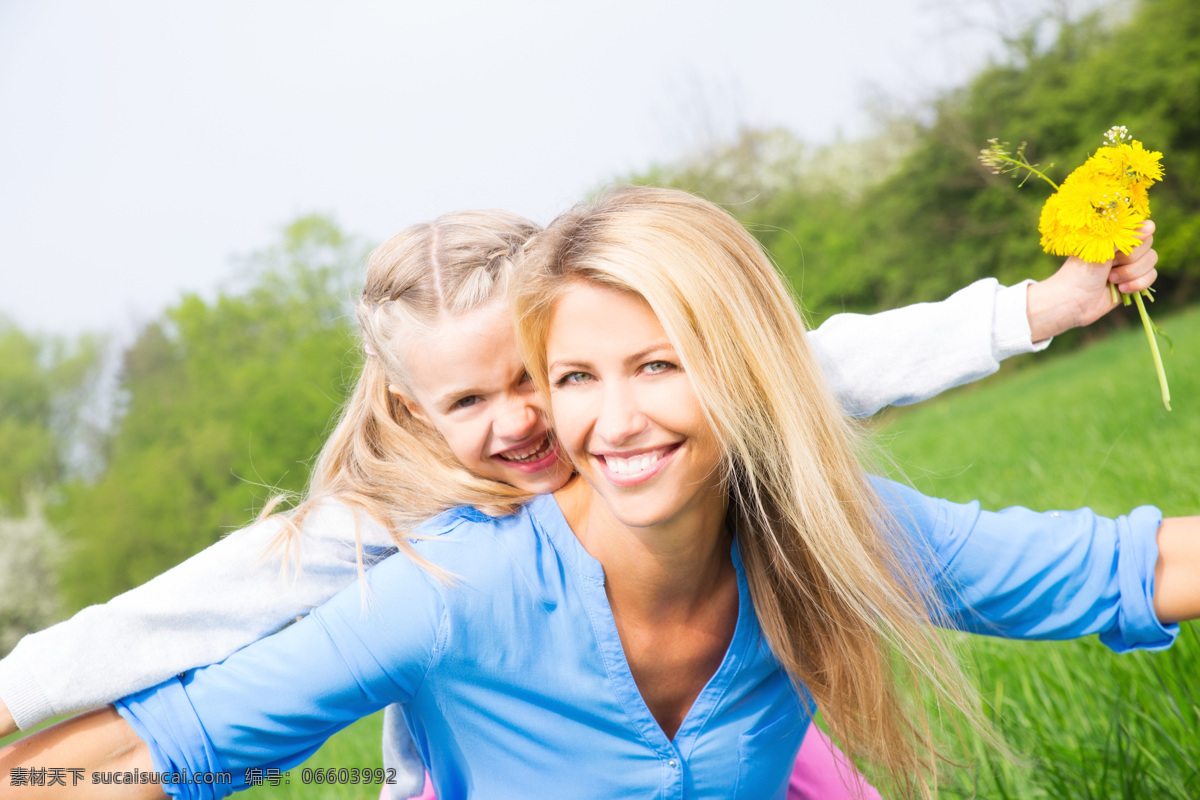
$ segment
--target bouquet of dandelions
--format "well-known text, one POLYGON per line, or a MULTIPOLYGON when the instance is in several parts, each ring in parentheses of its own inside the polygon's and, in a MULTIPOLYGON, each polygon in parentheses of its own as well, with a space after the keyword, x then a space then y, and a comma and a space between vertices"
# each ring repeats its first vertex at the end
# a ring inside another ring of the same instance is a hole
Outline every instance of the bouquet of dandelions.
MULTIPOLYGON (((1152 183, 1162 179, 1161 153, 1146 150, 1140 141, 1130 139, 1125 126, 1115 126, 1106 133, 1103 146, 1059 185, 1025 157, 1025 142, 1013 153, 1008 152, 1008 143, 990 139, 989 147, 981 151, 980 160, 997 174, 1007 173, 1021 178, 1021 185, 1035 175, 1050 184, 1055 190, 1042 209, 1039 224, 1042 247, 1046 252, 1062 256, 1076 256, 1088 262, 1100 264, 1113 258, 1116 251, 1127 254, 1140 244, 1139 228, 1149 216, 1148 190, 1152 183)), ((1170 395, 1154 333, 1162 333, 1150 320, 1142 297, 1154 301, 1149 289, 1133 295, 1149 341, 1165 407, 1170 411, 1170 395)), ((1116 285, 1110 284, 1114 304, 1120 297, 1116 285)), ((1124 295, 1124 304, 1130 304, 1130 295, 1124 295)))

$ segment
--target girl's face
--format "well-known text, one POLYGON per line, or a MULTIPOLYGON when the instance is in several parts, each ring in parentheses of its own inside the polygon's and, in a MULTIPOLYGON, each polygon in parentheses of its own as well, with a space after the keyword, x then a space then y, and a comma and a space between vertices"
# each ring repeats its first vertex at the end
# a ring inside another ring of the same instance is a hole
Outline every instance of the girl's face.
POLYGON ((438 429, 462 464, 477 474, 535 493, 552 492, 562 487, 572 473, 569 463, 563 459, 518 351, 508 304, 502 299, 491 304, 446 321, 429 334, 412 339, 407 356, 411 382, 411 397, 392 386, 392 390, 415 417, 438 429))
POLYGON ((547 342, 548 369, 554 417, 560 442, 582 476, 604 500, 615 517, 626 526, 645 527, 697 519, 693 515, 724 514, 719 448, 677 353, 649 305, 635 295, 579 281, 567 290, 555 305, 547 342))

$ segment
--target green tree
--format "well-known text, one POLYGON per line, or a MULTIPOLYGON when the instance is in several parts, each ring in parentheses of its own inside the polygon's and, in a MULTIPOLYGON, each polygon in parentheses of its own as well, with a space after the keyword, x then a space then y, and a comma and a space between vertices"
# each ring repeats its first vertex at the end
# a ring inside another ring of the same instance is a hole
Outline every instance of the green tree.
POLYGON ((0 515, 21 515, 30 494, 42 495, 62 481, 69 471, 72 438, 81 436, 83 411, 90 396, 95 390, 102 359, 104 339, 86 335, 73 341, 59 337, 41 337, 25 333, 10 321, 0 318, 0 451, 6 455, 0 462, 0 515))
POLYGON ((62 541, 43 513, 47 497, 52 497, 71 471, 73 444, 87 435, 84 412, 101 370, 103 344, 100 338, 85 336, 73 341, 58 337, 41 337, 28 334, 7 320, 0 319, 0 452, 5 455, 0 461, 0 655, 6 654, 23 634, 52 623, 58 606, 53 572, 62 541))
POLYGON ((1159 225, 1160 298, 1181 303, 1195 294, 1200 269, 1200 6, 1192 0, 1139 0, 1125 16, 1102 10, 1077 22, 1046 16, 1007 40, 1007 54, 960 88, 942 95, 922 117, 896 121, 882 137, 823 148, 809 148, 780 131, 745 131, 737 141, 639 176, 634 180, 689 189, 723 204, 755 233, 798 289, 805 306, 819 318, 841 310, 868 311, 943 297, 975 279, 993 275, 1007 282, 1050 274, 1059 260, 1041 252, 1035 225, 1049 187, 1033 184, 1020 188, 1007 176, 994 176, 978 162, 979 151, 992 136, 1015 144, 1027 140, 1030 157, 1063 177, 1100 145, 1104 130, 1121 123, 1150 148, 1163 151, 1167 177, 1152 193, 1153 217, 1159 225))
POLYGON ((275 491, 302 492, 307 480, 307 462, 319 448, 331 418, 344 399, 346 382, 358 363, 348 312, 352 286, 357 285, 365 249, 324 217, 303 217, 285 229, 281 244, 248 258, 243 282, 210 302, 191 294, 144 329, 124 355, 120 379, 122 413, 110 443, 110 461, 98 481, 73 485, 61 523, 73 546, 63 572, 63 597, 72 608, 100 601, 143 582, 253 519, 256 509, 275 491))

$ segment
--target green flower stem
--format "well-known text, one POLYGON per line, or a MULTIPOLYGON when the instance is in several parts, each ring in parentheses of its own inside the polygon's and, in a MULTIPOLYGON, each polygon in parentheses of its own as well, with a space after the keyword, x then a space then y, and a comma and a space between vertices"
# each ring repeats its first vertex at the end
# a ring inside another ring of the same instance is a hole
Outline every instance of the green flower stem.
POLYGON ((1012 169, 1005 169, 1000 171, 1007 173, 1007 172, 1024 170, 1029 174, 1017 185, 1022 186, 1029 177, 1037 177, 1043 180, 1047 183, 1056 191, 1060 188, 1058 184, 1042 171, 1035 166, 1031 164, 1022 156, 1019 160, 1006 154, 993 156, 994 161, 1003 162, 1012 165, 1012 169))
POLYGON ((1153 325, 1145 308, 1141 292, 1133 294, 1133 299, 1137 306, 1147 336, 1156 370, 1164 405, 1167 410, 1171 411, 1169 390, 1161 358, 1157 344, 1153 325))

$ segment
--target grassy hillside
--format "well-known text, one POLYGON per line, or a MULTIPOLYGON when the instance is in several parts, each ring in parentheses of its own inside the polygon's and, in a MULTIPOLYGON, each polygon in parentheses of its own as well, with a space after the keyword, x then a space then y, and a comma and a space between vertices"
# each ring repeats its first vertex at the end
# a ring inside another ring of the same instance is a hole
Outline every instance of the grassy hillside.
MULTIPOLYGON (((1145 339, 1139 326, 1064 357, 1048 359, 914 408, 890 412, 877 425, 882 446, 911 482, 927 493, 962 501, 978 497, 990 510, 1017 504, 1039 509, 1092 507, 1107 514, 1120 514, 1141 503, 1156 504, 1170 515, 1200 514, 1200 313, 1194 311, 1163 320, 1176 348, 1165 360, 1174 400, 1172 413, 1162 409, 1145 339)), ((1200 666, 1200 635, 1189 627, 1175 648, 1162 654, 1114 655, 1094 640, 1066 643, 1016 643, 972 638, 967 644, 999 729, 1026 764, 1002 764, 977 744, 977 770, 956 772, 948 796, 1090 798, 1194 798, 1200 795, 1200 693, 1193 680, 1200 666)))

